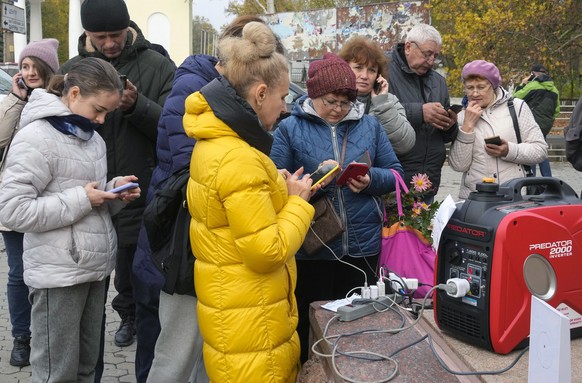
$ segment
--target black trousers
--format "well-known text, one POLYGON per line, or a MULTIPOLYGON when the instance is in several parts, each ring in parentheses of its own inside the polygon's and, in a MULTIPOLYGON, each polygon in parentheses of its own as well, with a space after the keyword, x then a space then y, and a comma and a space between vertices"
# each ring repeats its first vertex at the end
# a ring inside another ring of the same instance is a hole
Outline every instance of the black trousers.
POLYGON ((121 319, 130 318, 133 320, 135 317, 135 304, 133 282, 133 276, 132 267, 136 246, 122 247, 118 248, 117 260, 115 269, 114 286, 118 294, 112 299, 112 307, 119 315, 121 319))
MULTIPOLYGON (((299 319, 297 331, 300 339, 301 349, 301 363, 307 361, 309 354, 309 305, 315 301, 335 300, 344 298, 349 291, 355 287, 364 286, 365 277, 363 272, 336 260, 323 261, 319 260, 297 260, 298 277, 295 294, 297 299, 299 319)), ((368 286, 377 283, 376 269, 379 255, 368 257, 343 257, 342 260, 361 269, 366 273, 368 286)), ((354 291, 360 295, 360 290, 354 291)))

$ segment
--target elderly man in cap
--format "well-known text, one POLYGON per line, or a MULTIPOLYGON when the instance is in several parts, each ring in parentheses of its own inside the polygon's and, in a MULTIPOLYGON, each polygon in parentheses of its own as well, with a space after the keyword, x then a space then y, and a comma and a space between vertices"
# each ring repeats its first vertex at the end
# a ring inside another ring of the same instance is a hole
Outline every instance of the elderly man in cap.
MULTIPOLYGON (((105 122, 97 131, 106 140, 109 176, 119 174, 132 174, 138 177, 141 190, 147 190, 152 171, 156 164, 156 149, 157 125, 165 100, 171 89, 175 68, 172 62, 152 49, 150 42, 146 40, 138 26, 131 20, 124 0, 85 0, 81 7, 81 21, 85 32, 78 39, 78 55, 62 65, 60 71, 65 74, 74 63, 87 57, 96 57, 110 62, 123 77, 125 89, 118 109, 108 115, 105 122)), ((111 303, 121 318, 121 324, 115 336, 115 344, 121 347, 130 345, 134 342, 135 326, 140 326, 140 312, 138 307, 136 322, 136 306, 140 300, 140 289, 133 281, 132 264, 145 203, 145 192, 141 198, 131 203, 119 214, 113 218, 118 238, 118 250, 114 284, 118 294, 111 303)), ((153 355, 141 357, 139 343, 136 355, 136 375, 147 375, 153 355)), ((159 323, 155 320, 149 331, 159 330, 159 323)), ((145 334, 140 341, 147 342, 149 337, 145 334)), ((158 336, 155 331, 153 344, 158 336)), ((102 367, 97 366, 98 374, 102 367)))
MULTIPOLYGON (((535 119, 539 126, 545 139, 553 126, 554 121, 560 111, 560 106, 559 93, 552 79, 549 75, 547 70, 542 64, 534 64, 531 69, 529 77, 525 78, 520 85, 516 87, 513 97, 522 99, 527 103, 531 110, 535 119)), ((539 164, 541 175, 545 177, 552 177, 549 159, 546 159, 539 164)), ((535 175, 536 166, 531 166, 535 175)))

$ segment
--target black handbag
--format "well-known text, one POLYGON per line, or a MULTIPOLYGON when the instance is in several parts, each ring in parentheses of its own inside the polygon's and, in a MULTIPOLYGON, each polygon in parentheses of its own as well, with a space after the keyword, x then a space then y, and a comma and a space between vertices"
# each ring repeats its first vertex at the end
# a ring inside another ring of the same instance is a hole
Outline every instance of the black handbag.
POLYGON ((312 255, 318 252, 326 244, 341 236, 345 230, 344 225, 336 211, 332 203, 328 197, 324 196, 313 203, 315 209, 315 213, 308 232, 303 243, 303 249, 308 255, 312 255))

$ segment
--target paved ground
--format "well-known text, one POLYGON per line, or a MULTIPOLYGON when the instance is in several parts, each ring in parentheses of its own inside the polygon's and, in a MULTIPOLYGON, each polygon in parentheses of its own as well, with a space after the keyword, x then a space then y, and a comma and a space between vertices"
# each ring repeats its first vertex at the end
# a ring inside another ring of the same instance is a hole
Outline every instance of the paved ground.
MULTIPOLYGON (((106 309, 107 313, 105 371, 102 383, 135 382, 134 370, 135 344, 129 347, 121 348, 115 346, 113 339, 115 332, 119 325, 119 317, 112 310, 110 303, 114 295, 113 283, 110 290, 106 309)), ((8 363, 12 346, 6 291, 7 274, 8 270, 4 246, 0 239, 0 383, 19 383, 30 382, 31 367, 19 368, 12 367, 8 363)), ((552 163, 552 169, 554 176, 566 182, 578 192, 582 189, 582 173, 578 172, 568 163, 552 163)), ((441 187, 437 199, 442 201, 449 193, 457 201, 461 174, 451 170, 447 164, 443 169, 443 177, 441 187)))

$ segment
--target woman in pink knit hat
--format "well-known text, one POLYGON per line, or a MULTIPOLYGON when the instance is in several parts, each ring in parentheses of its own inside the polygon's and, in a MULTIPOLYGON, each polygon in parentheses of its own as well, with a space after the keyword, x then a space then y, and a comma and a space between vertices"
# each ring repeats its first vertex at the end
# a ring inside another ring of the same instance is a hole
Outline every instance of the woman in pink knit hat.
POLYGON ((519 99, 513 99, 501 85, 502 80, 498 68, 492 63, 482 60, 475 60, 465 65, 462 72, 465 93, 468 99, 467 107, 457 115, 459 128, 457 139, 450 149, 449 163, 454 171, 463 172, 459 198, 466 199, 471 191, 475 191, 475 185, 485 177, 494 179, 497 183, 501 184, 512 179, 526 176, 523 166, 534 165, 544 160, 547 156, 547 146, 540 129, 526 103, 519 99), (512 113, 515 113, 517 126, 513 122, 512 113))
MULTIPOLYGON (((29 96, 34 89, 45 88, 51 78, 59 68, 57 50, 59 43, 56 39, 45 39, 40 41, 31 42, 21 52, 19 63, 19 72, 13 76, 11 93, 6 96, 0 104, 0 148, 3 149, 2 162, 8 150, 9 145, 18 128, 22 111, 28 100, 29 96)), ((30 345, 30 324, 31 306, 28 299, 29 291, 23 280, 23 263, 22 259, 23 245, 23 234, 0 227, 6 249, 9 267, 7 290, 10 320, 12 325, 13 347, 9 363, 14 366, 21 367, 29 365, 30 345)))

